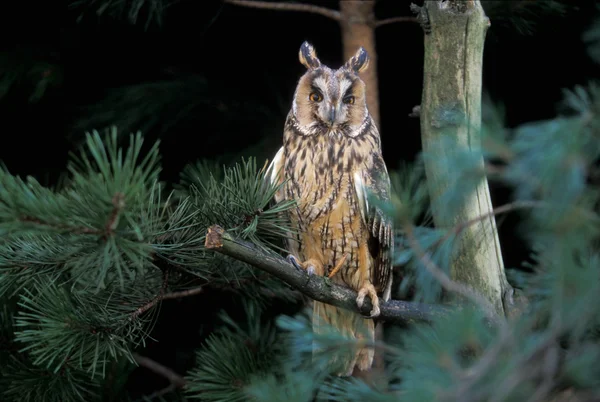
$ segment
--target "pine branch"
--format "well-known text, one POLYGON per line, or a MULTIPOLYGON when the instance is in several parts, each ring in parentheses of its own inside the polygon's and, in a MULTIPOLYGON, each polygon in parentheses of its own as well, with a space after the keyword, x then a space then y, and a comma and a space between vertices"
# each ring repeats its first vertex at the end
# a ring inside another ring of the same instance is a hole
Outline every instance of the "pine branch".
POLYGON ((172 292, 164 294, 158 296, 150 302, 134 311, 131 317, 135 318, 144 313, 153 307, 160 302, 166 300, 170 299, 174 299, 196 295, 204 291, 204 286, 195 288, 179 291, 172 292))
POLYGON ((165 294, 161 297, 161 300, 175 299, 185 297, 196 295, 201 293, 205 290, 204 289, 203 287, 198 287, 189 289, 186 290, 176 291, 165 294))
POLYGON ((153 360, 133 352, 133 356, 137 364, 142 367, 146 368, 163 377, 170 381, 171 385, 176 388, 180 388, 185 386, 186 382, 184 378, 169 368, 164 366, 157 362, 153 360))
POLYGON ((413 22, 417 23, 418 21, 416 17, 398 16, 400 17, 393 17, 380 20, 376 21, 375 23, 375 27, 377 28, 384 25, 400 22, 413 22))
MULTIPOLYGON (((206 237, 205 247, 252 265, 273 275, 312 299, 346 309, 368 315, 372 308, 370 300, 366 300, 361 310, 356 304, 357 293, 353 290, 330 282, 324 278, 313 275, 309 275, 303 271, 299 270, 282 258, 267 254, 261 251, 254 245, 231 235, 218 225, 212 225, 208 230, 206 237)), ((381 311, 380 320, 401 322, 420 321, 432 321, 435 317, 444 315, 448 310, 444 307, 394 300, 380 304, 381 311)))
POLYGON ((243 0, 224 0, 228 3, 251 8, 276 10, 283 11, 294 11, 307 12, 321 15, 336 21, 341 21, 341 16, 340 12, 323 7, 307 4, 259 1, 243 0))
POLYGON ((168 279, 169 275, 167 270, 164 273, 162 286, 161 286, 159 294, 151 301, 137 309, 131 314, 130 319, 134 319, 138 317, 142 314, 149 310, 162 300, 163 300, 165 290, 168 284, 168 279))

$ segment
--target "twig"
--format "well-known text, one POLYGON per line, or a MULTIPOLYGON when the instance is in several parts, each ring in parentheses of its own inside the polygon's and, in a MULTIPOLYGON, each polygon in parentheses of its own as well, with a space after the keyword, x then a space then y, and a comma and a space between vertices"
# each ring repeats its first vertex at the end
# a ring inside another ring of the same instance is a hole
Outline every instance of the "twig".
POLYGON ((160 398, 176 390, 178 388, 173 384, 169 384, 168 386, 162 389, 156 391, 151 394, 144 396, 143 399, 144 401, 153 400, 156 398, 160 398))
POLYGON ((388 18, 376 21, 375 26, 376 28, 385 25, 393 23, 402 22, 418 22, 417 17, 412 17, 403 16, 399 17, 396 17, 388 18))
MULTIPOLYGON (((372 308, 371 302, 367 297, 363 306, 360 310, 356 303, 357 293, 351 289, 331 282, 325 278, 315 275, 310 275, 304 271, 296 268, 280 256, 266 254, 251 243, 234 237, 218 225, 214 225, 209 228, 206 236, 205 247, 216 251, 246 263, 271 274, 312 299, 318 301, 364 314, 368 316, 372 308)), ((417 321, 430 321, 435 317, 444 316, 448 311, 446 307, 394 300, 380 304, 381 315, 376 319, 388 321, 404 322, 417 321)))
POLYGON ((118 218, 119 214, 124 207, 124 195, 121 193, 116 193, 113 197, 112 201, 113 207, 105 225, 104 229, 99 229, 87 227, 77 227, 64 224, 59 224, 48 222, 36 217, 27 215, 19 217, 19 220, 24 223, 30 223, 51 228, 57 230, 70 232, 74 234, 82 234, 101 235, 108 236, 115 230, 118 223, 118 218))
POLYGON ((470 226, 493 216, 495 216, 521 209, 528 209, 536 207, 540 207, 544 205, 542 202, 534 201, 514 201, 516 202, 509 203, 496 208, 486 213, 469 220, 457 224, 450 230, 438 241, 434 245, 434 247, 442 244, 446 241, 453 235, 459 235, 464 230, 470 226))
POLYGON ((205 290, 204 289, 203 287, 198 287, 194 288, 185 290, 172 292, 165 294, 161 296, 159 301, 170 299, 173 299, 185 297, 196 295, 201 293, 205 290))
POLYGON ((104 232, 95 228, 83 227, 75 227, 67 225, 51 223, 47 222, 35 217, 26 215, 19 218, 19 221, 26 223, 30 223, 42 226, 46 226, 53 229, 61 231, 67 231, 76 234, 91 234, 98 235, 104 232))
POLYGON ((321 15, 339 22, 341 19, 341 15, 339 11, 334 10, 324 7, 308 4, 259 1, 245 0, 224 0, 226 3, 253 8, 283 11, 292 11, 307 12, 321 15))
POLYGON ((133 356, 137 364, 142 367, 146 368, 161 376, 165 378, 176 388, 180 388, 185 386, 186 382, 184 378, 175 372, 171 369, 149 358, 140 355, 136 353, 133 353, 133 356))
MULTIPOLYGON (((500 206, 486 213, 466 221, 457 224, 441 239, 435 243, 435 246, 441 244, 447 240, 453 235, 457 235, 459 234, 468 227, 474 224, 484 220, 492 216, 495 216, 522 209, 544 208, 549 208, 552 206, 547 203, 542 201, 528 200, 521 201, 517 201, 500 206)), ((588 219, 598 222, 600 222, 600 218, 594 213, 581 208, 576 208, 576 211, 583 214, 588 219)))
POLYGON ((107 236, 113 232, 116 228, 118 224, 118 220, 120 212, 125 208, 125 198, 124 193, 116 192, 112 199, 113 208, 110 215, 105 227, 105 233, 107 236))
POLYGON ((131 315, 131 320, 146 312, 160 302, 166 300, 170 299, 174 299, 196 295, 201 293, 204 291, 204 287, 198 287, 190 289, 172 292, 168 293, 163 293, 166 288, 166 279, 161 288, 161 292, 152 300, 143 306, 135 310, 131 315))
POLYGON ((165 271, 164 273, 163 282, 159 294, 151 301, 135 310, 130 316, 131 321, 132 320, 138 317, 150 309, 160 301, 164 297, 164 293, 168 284, 168 271, 165 271))
POLYGON ((446 290, 463 296, 470 300, 477 305, 485 309, 491 319, 496 318, 495 309, 491 303, 481 295, 465 285, 451 280, 431 259, 417 241, 412 224, 407 224, 404 229, 411 247, 413 248, 425 267, 430 273, 442 286, 446 290))

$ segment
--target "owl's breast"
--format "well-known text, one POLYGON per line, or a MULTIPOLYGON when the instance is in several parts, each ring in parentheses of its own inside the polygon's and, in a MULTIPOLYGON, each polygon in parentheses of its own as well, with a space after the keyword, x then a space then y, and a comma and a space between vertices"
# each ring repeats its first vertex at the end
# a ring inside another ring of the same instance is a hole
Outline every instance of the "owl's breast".
POLYGON ((295 214, 300 230, 300 253, 304 259, 315 258, 322 262, 326 275, 345 254, 347 259, 339 275, 334 278, 334 282, 341 282, 354 287, 358 282, 359 246, 368 242, 368 232, 364 226, 356 198, 348 180, 343 175, 342 185, 335 187, 323 197, 317 197, 315 202, 309 197, 299 199, 295 214))
POLYGON ((318 164, 313 162, 309 159, 305 159, 298 162, 296 166, 289 171, 287 188, 288 198, 297 200, 298 208, 304 221, 312 221, 318 218, 324 213, 332 209, 339 199, 352 197, 350 174, 343 169, 342 162, 330 161, 318 164))

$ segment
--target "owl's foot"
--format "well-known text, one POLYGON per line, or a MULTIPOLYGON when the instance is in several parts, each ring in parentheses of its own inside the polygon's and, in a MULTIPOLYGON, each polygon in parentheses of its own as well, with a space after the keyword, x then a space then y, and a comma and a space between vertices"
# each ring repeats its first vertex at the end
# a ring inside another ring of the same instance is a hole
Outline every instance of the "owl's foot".
POLYGON ((379 299, 375 288, 371 282, 366 281, 359 290, 356 302, 360 309, 364 303, 364 298, 368 295, 371 299, 372 305, 372 309, 370 313, 370 318, 376 317, 380 315, 379 299))
POLYGON ((298 269, 302 270, 306 270, 306 271, 310 276, 316 273, 323 272, 323 268, 321 263, 314 259, 309 259, 303 262, 298 261, 296 257, 291 254, 289 254, 286 259, 293 265, 298 269))
POLYGON ((335 267, 334 266, 331 272, 328 276, 328 278, 332 278, 341 268, 345 262, 349 255, 347 252, 338 262, 335 267))

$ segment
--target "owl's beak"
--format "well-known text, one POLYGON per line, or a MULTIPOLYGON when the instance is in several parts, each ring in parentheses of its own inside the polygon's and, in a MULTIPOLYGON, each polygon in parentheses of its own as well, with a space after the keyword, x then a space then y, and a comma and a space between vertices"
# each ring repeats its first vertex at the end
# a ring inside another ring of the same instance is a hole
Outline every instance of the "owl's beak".
POLYGON ((328 122, 331 127, 335 123, 337 112, 337 110, 336 105, 332 104, 329 105, 328 122))

